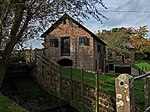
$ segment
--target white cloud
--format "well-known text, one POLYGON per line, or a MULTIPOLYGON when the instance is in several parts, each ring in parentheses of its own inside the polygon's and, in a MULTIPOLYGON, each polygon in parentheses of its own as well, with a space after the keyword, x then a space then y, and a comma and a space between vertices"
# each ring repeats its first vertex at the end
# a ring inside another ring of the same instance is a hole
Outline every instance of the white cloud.
MULTIPOLYGON (((130 27, 139 28, 139 26, 148 25, 149 28, 150 26, 150 1, 148 0, 115 0, 104 0, 106 7, 108 7, 108 12, 102 12, 104 15, 108 17, 108 20, 104 20, 103 23, 104 24, 101 24, 95 20, 93 20, 93 18, 88 21, 85 21, 85 26, 94 32, 99 30, 106 29, 110 29, 116 27, 130 27)), ((101 8, 100 10, 102 10, 101 8)))
MULTIPOLYGON (((94 19, 92 18, 88 20, 83 20, 84 22, 84 24, 82 24, 94 33, 98 31, 99 30, 107 29, 111 29, 117 27, 130 27, 139 28, 139 26, 148 25, 150 29, 150 1, 148 0, 103 0, 105 4, 108 9, 108 12, 102 12, 102 14, 109 18, 107 19, 109 20, 101 19, 103 20, 103 24, 102 24, 94 19), (131 12, 133 11, 141 11, 139 12, 131 12), (118 11, 125 11, 123 12, 116 12, 118 11), (132 11, 130 12, 125 12, 127 11, 132 11), (113 11, 115 12, 110 12, 113 11)), ((41 41, 35 41, 34 43, 33 41, 33 46, 38 48, 39 44, 41 48, 41 41)), ((98 7, 100 11, 104 10, 104 8, 97 6, 97 9, 98 7)), ((150 34, 149 35, 150 37, 150 34)))

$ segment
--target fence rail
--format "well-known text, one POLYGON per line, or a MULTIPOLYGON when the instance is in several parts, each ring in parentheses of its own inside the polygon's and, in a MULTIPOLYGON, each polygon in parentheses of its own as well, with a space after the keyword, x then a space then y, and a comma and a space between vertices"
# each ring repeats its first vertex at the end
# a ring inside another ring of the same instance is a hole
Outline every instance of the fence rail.
MULTIPOLYGON (((92 112, 111 112, 115 111, 114 98, 113 96, 107 94, 105 93, 110 93, 110 90, 107 89, 108 86, 114 86, 114 83, 109 82, 109 83, 102 80, 100 80, 100 77, 98 73, 94 74, 96 75, 88 73, 88 75, 84 75, 87 73, 82 69, 81 70, 77 69, 69 68, 64 68, 55 63, 49 59, 40 52, 35 51, 35 63, 36 65, 35 76, 34 76, 38 81, 41 84, 52 93, 54 92, 55 94, 53 95, 56 95, 61 98, 65 98, 67 100, 73 105, 79 109, 85 109, 84 111, 87 109, 92 112), (99 85, 104 84, 101 86, 99 85), (102 88, 105 87, 107 88, 102 88)), ((113 92, 112 90, 111 94, 113 92)))
POLYGON ((148 76, 150 76, 150 72, 149 72, 145 73, 145 74, 134 77, 133 76, 133 80, 136 80, 144 78, 148 76))

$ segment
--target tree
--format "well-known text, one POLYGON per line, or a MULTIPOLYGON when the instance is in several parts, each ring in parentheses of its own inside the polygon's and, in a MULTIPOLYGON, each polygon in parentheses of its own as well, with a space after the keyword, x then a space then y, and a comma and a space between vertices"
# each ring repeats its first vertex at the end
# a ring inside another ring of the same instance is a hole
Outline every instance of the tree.
POLYGON ((148 29, 147 26, 141 26, 137 29, 135 29, 131 27, 129 28, 123 28, 125 27, 119 28, 114 28, 110 30, 104 30, 101 32, 97 33, 97 36, 101 38, 106 42, 108 46, 107 45, 108 57, 109 55, 111 59, 111 55, 114 50, 118 55, 124 55, 124 56, 128 54, 129 52, 129 50, 127 46, 126 47, 127 43, 129 43, 134 46, 134 49, 136 53, 139 53, 145 55, 145 53, 150 51, 150 40, 148 38, 144 38, 147 36, 148 29))
POLYGON ((130 42, 135 48, 135 52, 138 53, 143 54, 144 56, 145 53, 150 51, 150 40, 148 38, 144 38, 147 36, 148 29, 147 26, 140 26, 140 28, 138 29, 133 29, 132 27, 132 35, 130 37, 130 42))
POLYGON ((111 56, 113 52, 117 53, 119 55, 125 55, 129 53, 129 50, 126 46, 129 41, 129 38, 131 34, 131 30, 130 28, 126 28, 122 27, 123 28, 114 28, 110 30, 104 30, 101 32, 97 33, 97 36, 102 39, 107 43, 107 48, 108 58, 112 58, 112 56, 111 56))
POLYGON ((101 21, 101 18, 107 18, 101 14, 97 9, 96 6, 101 6, 105 8, 106 8, 103 3, 102 0, 0 0, 0 45, 1 49, 0 58, 1 56, 0 65, 0 87, 1 85, 7 68, 8 60, 10 56, 11 52, 16 44, 36 36, 46 28, 64 13, 66 13, 79 20, 82 18, 88 19, 90 14, 92 16, 99 21, 101 21))

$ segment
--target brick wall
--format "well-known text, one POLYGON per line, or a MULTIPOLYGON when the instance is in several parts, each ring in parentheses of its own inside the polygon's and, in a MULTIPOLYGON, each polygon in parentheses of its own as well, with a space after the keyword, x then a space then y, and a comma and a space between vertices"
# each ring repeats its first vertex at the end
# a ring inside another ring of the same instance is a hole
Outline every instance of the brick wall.
POLYGON ((67 19, 65 25, 63 22, 56 28, 45 37, 44 42, 44 51, 46 56, 50 57, 53 61, 57 62, 58 60, 66 58, 72 60, 73 62, 73 67, 79 68, 83 67, 84 69, 91 70, 95 70, 96 66, 97 66, 98 69, 99 63, 99 58, 98 54, 96 54, 97 51, 95 46, 97 46, 97 41, 87 32, 74 23, 68 20, 67 19), (70 39, 70 56, 61 56, 61 39, 64 37, 69 37, 70 39), (79 37, 84 37, 85 35, 88 39, 89 37, 89 44, 88 46, 84 45, 79 45, 79 37), (57 38, 59 42, 59 46, 57 47, 50 47, 50 44, 49 39, 56 38, 57 38), (96 65, 95 61, 97 60, 97 65, 96 65), (95 44, 94 46, 92 45, 95 44))

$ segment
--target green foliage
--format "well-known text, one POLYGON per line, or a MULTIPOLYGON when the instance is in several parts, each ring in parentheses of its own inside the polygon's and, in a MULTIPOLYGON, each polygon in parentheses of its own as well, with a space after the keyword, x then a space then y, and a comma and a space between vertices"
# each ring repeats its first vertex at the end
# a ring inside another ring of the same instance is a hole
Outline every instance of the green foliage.
POLYGON ((97 35, 100 39, 101 38, 107 43, 108 47, 107 46, 108 55, 111 57, 113 51, 117 53, 119 55, 125 55, 129 53, 129 51, 127 47, 126 46, 126 45, 129 41, 130 33, 130 29, 128 29, 123 27, 121 28, 114 28, 111 30, 104 30, 101 32, 97 33, 97 35))
POLYGON ((135 101, 137 112, 143 112, 144 110, 144 80, 142 79, 138 80, 133 82, 134 88, 135 101))
POLYGON ((26 110, 18 105, 14 102, 8 99, 8 98, 4 96, 0 93, 0 112, 30 112, 26 110))
POLYGON ((133 31, 131 32, 133 32, 131 36, 130 41, 135 48, 135 51, 138 53, 143 54, 150 51, 150 40, 147 38, 145 38, 147 35, 148 30, 146 29, 148 29, 147 26, 143 26, 138 29, 132 29, 133 31))
POLYGON ((147 35, 148 29, 147 31, 147 26, 140 26, 140 28, 139 29, 129 28, 123 28, 125 27, 119 28, 114 28, 110 30, 103 30, 101 33, 100 30, 97 34, 98 37, 102 39, 106 42, 108 46, 107 48, 108 56, 111 57, 112 53, 113 52, 117 53, 119 55, 127 55, 129 52, 129 48, 131 48, 128 45, 129 42, 132 46, 133 45, 135 52, 143 54, 150 51, 150 40, 144 37, 148 36, 147 35))
POLYGON ((150 71, 150 65, 147 61, 143 60, 139 60, 134 63, 130 65, 132 66, 132 67, 136 69, 140 69, 139 68, 145 71, 150 71))
POLYGON ((4 52, 0 52, 0 56, 2 59, 2 61, 0 61, 0 70, 1 68, 0 77, 0 86, 1 86, 4 76, 6 72, 6 66, 8 62, 8 60, 12 51, 16 45, 19 45, 19 49, 23 47, 23 43, 30 39, 37 37, 40 37, 40 35, 46 29, 65 13, 66 13, 75 18, 78 20, 81 20, 81 18, 88 19, 90 15, 99 21, 103 18, 107 18, 105 16, 101 14, 99 10, 97 10, 97 6, 104 8, 106 8, 104 4, 103 5, 103 0, 74 0, 2 0, 4 1, 0 1, 0 47, 3 51, 4 52))
MULTIPOLYGON (((7 41, 11 40, 11 38, 14 39, 18 36, 17 43, 21 44, 28 39, 34 38, 39 36, 41 32, 42 32, 53 23, 63 14, 66 13, 80 21, 81 21, 81 18, 89 19, 90 15, 96 19, 97 20, 102 22, 102 18, 107 18, 102 14, 101 14, 99 10, 98 11, 96 6, 106 8, 102 0, 90 1, 92 0, 86 0, 82 1, 76 0, 71 1, 67 0, 3 0, 3 2, 0 2, 0 29, 0 44, 2 44, 1 37, 3 37, 3 41, 6 41, 3 43, 7 44, 7 41), (5 37, 7 37, 7 40, 5 40, 4 39, 5 37)), ((6 45, 2 46, 5 47, 5 46, 6 45)))
MULTIPOLYGON (((103 74, 99 73, 99 86, 103 88, 107 88, 105 89, 109 91, 114 91, 115 85, 115 76, 107 74, 103 74)), ((87 71, 83 71, 83 78, 84 84, 86 84, 92 87, 95 87, 96 85, 96 80, 95 82, 96 78, 96 73, 89 72, 87 71)), ((82 70, 80 69, 72 69, 72 76, 73 80, 81 81, 81 74, 82 70)), ((61 72, 61 76, 65 78, 70 78, 71 76, 71 69, 60 69, 62 70, 61 72)), ((114 94, 111 92, 112 93, 107 93, 106 91, 101 90, 102 92, 106 92, 106 94, 114 94)))

